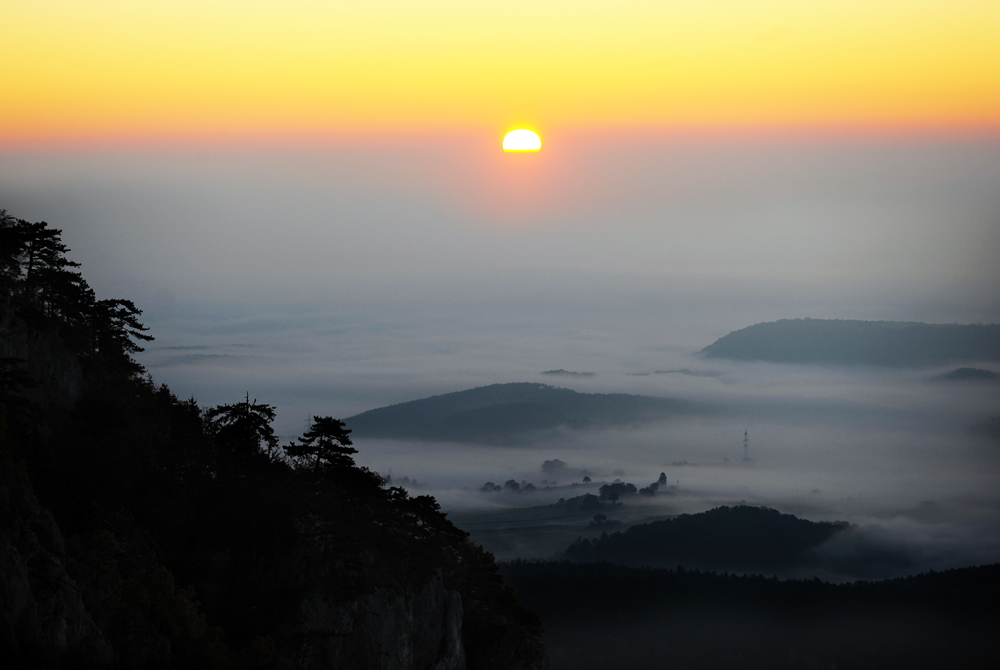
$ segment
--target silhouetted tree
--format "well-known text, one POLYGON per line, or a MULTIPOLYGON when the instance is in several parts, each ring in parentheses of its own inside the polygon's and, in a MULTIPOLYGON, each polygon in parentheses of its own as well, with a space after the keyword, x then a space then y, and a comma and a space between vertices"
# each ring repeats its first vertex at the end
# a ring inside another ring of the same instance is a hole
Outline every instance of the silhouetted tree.
POLYGON ((245 401, 234 404, 219 405, 208 410, 205 414, 206 424, 220 451, 223 461, 239 465, 246 465, 273 461, 276 455, 278 440, 271 425, 275 417, 275 407, 258 403, 255 398, 251 403, 248 392, 245 401))
POLYGON ((155 338, 144 333, 148 330, 137 318, 143 313, 130 300, 110 299, 97 301, 92 310, 91 328, 92 338, 92 349, 97 356, 103 358, 108 362, 123 366, 134 372, 141 372, 142 368, 132 360, 131 355, 145 350, 133 340, 150 341, 155 338))
POLYGON ((316 472, 345 468, 355 465, 351 455, 356 453, 349 436, 350 430, 345 428, 344 422, 328 416, 322 417, 314 416, 309 429, 296 441, 284 447, 286 452, 298 466, 316 472))
POLYGON ((109 369, 136 376, 144 370, 130 356, 143 350, 136 341, 149 341, 154 338, 144 333, 148 330, 138 319, 141 312, 131 301, 117 299, 99 300, 80 273, 74 269, 80 265, 66 257, 68 249, 61 239, 61 230, 50 228, 46 222, 31 223, 14 218, 0 209, 0 318, 0 329, 9 329, 14 315, 33 326, 46 330, 55 329, 73 352, 101 362, 109 369))

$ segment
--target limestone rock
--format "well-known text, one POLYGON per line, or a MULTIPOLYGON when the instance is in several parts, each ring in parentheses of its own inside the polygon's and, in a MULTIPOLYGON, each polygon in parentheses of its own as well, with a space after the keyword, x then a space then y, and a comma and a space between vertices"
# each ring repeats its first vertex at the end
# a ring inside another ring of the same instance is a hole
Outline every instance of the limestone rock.
POLYGON ((299 649, 297 661, 307 670, 320 670, 351 667, 360 670, 466 670, 465 654, 461 639, 462 605, 459 593, 444 588, 440 577, 434 577, 420 588, 409 588, 401 592, 383 588, 346 604, 331 604, 324 600, 319 590, 310 592, 301 604, 301 618, 296 630, 299 649))
POLYGON ((25 488, 0 486, 0 664, 5 668, 40 668, 72 666, 90 668, 112 667, 114 659, 113 651, 94 622, 84 603, 80 589, 66 569, 67 558, 61 533, 48 510, 40 505, 35 497, 25 488))

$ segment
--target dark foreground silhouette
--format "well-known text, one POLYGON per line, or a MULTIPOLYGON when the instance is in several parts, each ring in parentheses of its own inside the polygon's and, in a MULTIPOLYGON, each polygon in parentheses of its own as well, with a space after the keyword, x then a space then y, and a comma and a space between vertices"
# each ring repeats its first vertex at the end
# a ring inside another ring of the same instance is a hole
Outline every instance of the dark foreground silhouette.
POLYGON ((781 581, 760 576, 741 576, 677 569, 636 569, 604 563, 514 562, 501 565, 501 572, 524 605, 539 613, 545 627, 545 641, 555 670, 747 669, 851 669, 940 668, 986 669, 1000 667, 1000 608, 1000 565, 946 571, 893 580, 836 585, 818 581, 781 581))
POLYGON ((547 665, 537 617, 520 606, 498 575, 495 560, 452 524, 429 495, 414 497, 354 462, 349 430, 336 418, 316 416, 301 438, 282 447, 271 429, 275 408, 246 395, 237 402, 206 409, 155 384, 131 357, 149 337, 132 302, 98 299, 67 256, 58 231, 0 213, 0 666, 4 669, 64 668, 187 669, 290 668, 539 670, 547 665))

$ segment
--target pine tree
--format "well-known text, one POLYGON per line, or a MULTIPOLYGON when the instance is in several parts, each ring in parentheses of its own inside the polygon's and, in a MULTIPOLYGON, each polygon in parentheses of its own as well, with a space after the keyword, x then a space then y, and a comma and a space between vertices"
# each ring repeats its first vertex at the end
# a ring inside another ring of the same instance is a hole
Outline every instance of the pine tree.
POLYGON ((284 450, 294 460, 299 467, 319 472, 355 466, 351 455, 358 451, 351 447, 352 443, 349 437, 350 430, 346 428, 344 422, 328 416, 324 417, 314 416, 309 429, 297 442, 290 443, 284 450))
POLYGON ((246 400, 235 404, 220 405, 210 409, 204 414, 209 432, 214 438, 222 453, 223 461, 243 465, 273 461, 276 456, 278 440, 271 425, 275 417, 275 407, 258 403, 255 398, 251 403, 247 392, 246 400))

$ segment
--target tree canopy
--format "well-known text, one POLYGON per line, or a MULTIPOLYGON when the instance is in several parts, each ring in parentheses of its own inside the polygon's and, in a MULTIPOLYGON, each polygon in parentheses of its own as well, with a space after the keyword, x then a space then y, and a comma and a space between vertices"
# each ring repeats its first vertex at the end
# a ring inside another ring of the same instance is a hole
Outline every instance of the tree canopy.
POLYGON ((239 403, 219 405, 210 409, 205 412, 206 427, 216 443, 223 461, 235 461, 241 464, 251 464, 257 462, 269 462, 275 460, 277 456, 278 440, 271 425, 275 418, 275 407, 258 402, 255 398, 251 403, 248 392, 245 400, 239 403))
POLYGON ((351 431, 345 427, 344 422, 329 416, 314 416, 309 429, 298 440, 285 447, 285 451, 299 466, 319 472, 354 466, 352 455, 358 452, 353 447, 349 435, 351 431))
POLYGON ((144 370, 131 356, 143 350, 139 343, 153 340, 138 317, 143 313, 131 301, 122 299, 98 299, 77 268, 80 264, 68 259, 69 248, 62 242, 62 231, 49 227, 46 222, 33 223, 12 217, 4 209, 0 212, 0 330, 9 331, 15 319, 20 319, 36 330, 56 330, 69 348, 83 359, 95 361, 114 371, 123 371, 128 374, 140 374, 144 370))

